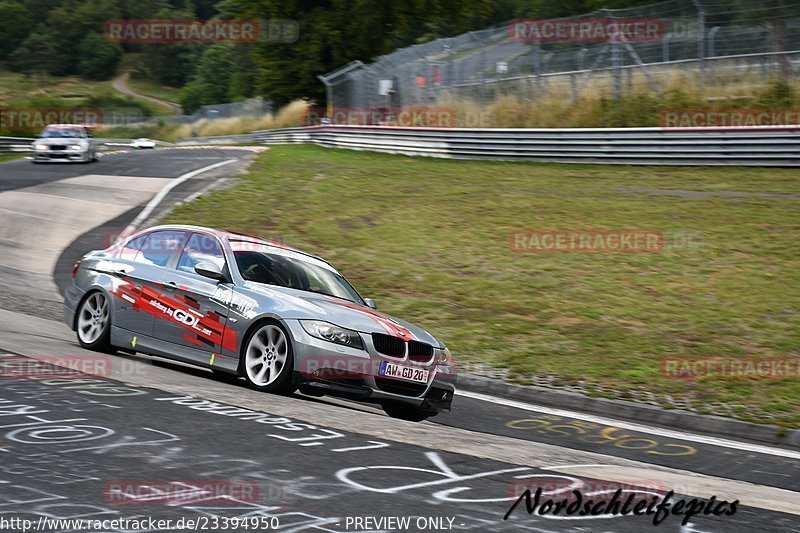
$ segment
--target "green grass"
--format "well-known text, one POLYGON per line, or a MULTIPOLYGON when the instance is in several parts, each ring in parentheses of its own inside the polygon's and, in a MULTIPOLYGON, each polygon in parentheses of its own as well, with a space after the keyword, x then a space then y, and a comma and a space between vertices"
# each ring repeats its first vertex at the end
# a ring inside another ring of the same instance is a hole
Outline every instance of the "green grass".
POLYGON ((23 153, 0 153, 0 163, 18 160, 26 157, 29 154, 23 153))
MULTIPOLYGON (((123 95, 114 89, 110 81, 92 81, 73 76, 62 77, 33 75, 29 77, 22 74, 0 69, 0 108, 15 110, 44 109, 73 109, 80 108, 103 109, 105 121, 111 121, 115 117, 114 113, 127 113, 136 116, 152 116, 173 114, 172 109, 167 106, 148 100, 123 95)), ((4 134, 12 134, 15 132, 0 132, 4 134)))
POLYGON ((181 88, 171 87, 161 85, 151 80, 131 77, 126 84, 136 92, 143 95, 171 102, 180 102, 181 88))
POLYGON ((800 425, 800 380, 710 379, 692 383, 667 379, 659 372, 659 362, 667 356, 800 356, 800 170, 781 169, 636 167, 455 161, 326 149, 312 146, 285 146, 263 153, 237 186, 181 207, 169 216, 170 222, 191 222, 279 238, 329 259, 367 296, 377 299, 380 310, 418 323, 448 344, 459 362, 493 363, 508 369, 521 382, 533 376, 551 376, 558 385, 610 386, 621 392, 643 390, 702 403, 725 402, 748 407, 734 416, 792 427, 800 425), (663 231, 668 245, 658 254, 571 253, 518 254, 509 250, 509 232, 520 229, 584 229, 636 228, 663 231), (693 197, 634 192, 630 189, 685 190, 717 194, 693 197), (673 237, 688 234, 695 240, 692 246, 671 245, 673 237), (761 193, 795 196, 765 198, 761 193), (751 194, 731 196, 728 191, 751 194))

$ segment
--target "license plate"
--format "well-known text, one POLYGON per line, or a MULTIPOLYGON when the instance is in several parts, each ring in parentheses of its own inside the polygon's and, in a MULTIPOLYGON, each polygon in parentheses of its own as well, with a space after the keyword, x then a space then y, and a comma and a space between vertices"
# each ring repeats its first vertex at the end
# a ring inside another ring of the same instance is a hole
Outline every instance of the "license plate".
POLYGON ((427 383, 429 375, 429 370, 408 366, 393 364, 386 361, 382 361, 379 373, 382 376, 421 383, 427 383))

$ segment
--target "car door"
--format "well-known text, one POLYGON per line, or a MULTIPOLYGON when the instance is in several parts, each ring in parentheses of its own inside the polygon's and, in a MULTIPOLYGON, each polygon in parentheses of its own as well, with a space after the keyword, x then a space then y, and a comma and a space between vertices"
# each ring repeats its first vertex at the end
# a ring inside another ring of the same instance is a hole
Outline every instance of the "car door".
POLYGON ((193 270, 197 264, 205 262, 217 264, 222 271, 227 273, 227 266, 221 244, 214 236, 200 232, 194 232, 188 238, 174 267, 167 270, 164 286, 170 293, 175 305, 171 320, 155 324, 154 334, 157 338, 177 345, 182 356, 204 364, 214 364, 214 358, 219 358, 222 348, 226 343, 224 339, 228 312, 226 290, 222 286, 226 283, 199 275, 193 270))
POLYGON ((136 259, 150 234, 143 234, 126 242, 113 262, 110 274, 114 277, 114 286, 112 290, 114 315, 112 321, 114 326, 139 335, 151 335, 154 318, 152 314, 142 311, 142 287, 147 276, 145 272, 146 266, 136 263, 136 259))
POLYGON ((176 262, 187 236, 187 232, 179 230, 156 230, 135 239, 121 250, 117 272, 120 282, 114 293, 118 298, 119 305, 114 320, 115 325, 142 335, 153 336, 158 324, 170 320, 174 307, 168 290, 164 290, 165 278, 165 271, 176 262))

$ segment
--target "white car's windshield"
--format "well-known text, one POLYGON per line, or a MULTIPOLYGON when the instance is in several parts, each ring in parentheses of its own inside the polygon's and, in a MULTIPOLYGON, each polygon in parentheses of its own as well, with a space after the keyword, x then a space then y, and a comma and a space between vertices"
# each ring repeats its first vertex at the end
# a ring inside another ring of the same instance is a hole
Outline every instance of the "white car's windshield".
POLYGON ((41 133, 40 138, 80 138, 84 137, 82 130, 79 128, 47 128, 41 133))

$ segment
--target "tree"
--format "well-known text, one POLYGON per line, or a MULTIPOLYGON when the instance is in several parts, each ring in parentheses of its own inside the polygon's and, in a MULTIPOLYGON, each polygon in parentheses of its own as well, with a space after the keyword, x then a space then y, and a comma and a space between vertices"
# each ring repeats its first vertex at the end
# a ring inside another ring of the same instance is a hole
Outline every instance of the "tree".
POLYGON ((198 110, 203 104, 203 95, 199 83, 196 81, 192 81, 184 86, 180 95, 180 103, 184 114, 191 114, 198 110))
POLYGON ((98 80, 107 79, 111 77, 116 71, 117 66, 122 56, 122 47, 118 44, 107 41, 103 36, 98 33, 91 33, 78 45, 79 60, 78 71, 81 76, 91 79, 98 80))
POLYGON ((2 32, 0 32, 0 57, 7 57, 26 37, 32 29, 33 25, 33 20, 24 6, 19 3, 7 0, 4 0, 0 2, 0 18, 3 22, 4 27, 2 32))
MULTIPOLYGON (((198 62, 206 46, 196 43, 156 43, 150 44, 132 45, 128 47, 142 51, 142 63, 146 72, 160 83, 175 87, 181 87, 191 81, 195 74, 198 62)), ((196 18, 196 14, 187 8, 179 9, 163 7, 156 11, 150 11, 145 15, 138 18, 151 18, 166 20, 188 20, 196 18)), ((134 15, 129 18, 137 18, 134 15)))
POLYGON ((77 73, 80 59, 77 45, 91 33, 95 32, 99 33, 103 31, 104 24, 107 20, 119 18, 119 10, 114 0, 94 0, 81 2, 77 0, 63 0, 59 6, 50 11, 47 21, 49 32, 53 37, 56 50, 57 67, 55 73, 64 75, 77 73))
POLYGON ((337 68, 354 59, 369 60, 398 48, 413 44, 420 38, 427 39, 457 34, 489 25, 492 15, 492 0, 431 0, 424 2, 416 0, 332 0, 328 2, 288 2, 280 0, 239 0, 218 4, 223 16, 248 20, 262 20, 277 19, 298 21, 299 25, 299 40, 291 43, 267 40, 253 45, 252 57, 256 72, 256 89, 279 106, 300 96, 320 100, 324 99, 324 88, 316 76, 337 68))
POLYGON ((222 103, 229 101, 228 97, 230 82, 233 76, 235 64, 232 48, 229 44, 219 43, 208 48, 202 55, 197 71, 195 80, 202 95, 202 101, 203 105, 222 103))
POLYGON ((46 73, 52 73, 57 66, 55 59, 55 47, 50 36, 42 32, 37 31, 29 35, 22 43, 9 57, 12 66, 17 70, 26 74, 37 73, 42 77, 46 73))

